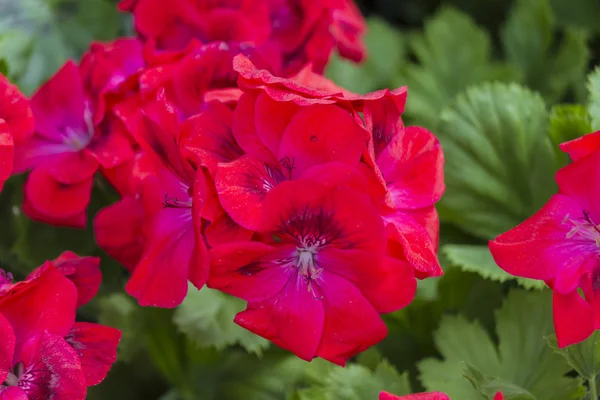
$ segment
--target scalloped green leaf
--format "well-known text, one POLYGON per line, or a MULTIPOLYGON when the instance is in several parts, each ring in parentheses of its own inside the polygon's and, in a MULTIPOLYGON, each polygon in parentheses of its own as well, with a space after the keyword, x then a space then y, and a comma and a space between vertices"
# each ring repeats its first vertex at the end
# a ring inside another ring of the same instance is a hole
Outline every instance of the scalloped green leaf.
POLYGON ((588 380, 596 379, 600 372, 600 331, 595 331, 589 338, 579 343, 568 346, 564 348, 558 348, 557 340, 555 334, 551 335, 546 338, 550 347, 557 353, 563 356, 569 363, 580 375, 588 380))
POLYGON ((495 262, 489 250, 488 246, 484 245, 445 245, 441 250, 451 263, 464 271, 470 272, 474 272, 487 279, 500 282, 504 282, 510 280, 515 280, 523 287, 529 289, 541 289, 547 286, 541 281, 516 277, 509 274, 500 268, 495 262))
POLYGON ((589 74, 588 79, 587 85, 589 93, 589 99, 588 110, 591 118, 593 130, 600 130, 600 67, 596 67, 593 72, 589 74))
POLYGON ((556 28, 555 18, 548 0, 516 0, 501 33, 502 43, 508 60, 521 71, 528 86, 542 94, 546 100, 552 103, 559 101, 569 87, 584 80, 590 55, 587 46, 587 35, 579 30, 570 28, 565 29, 562 40, 558 43, 555 38, 556 28))
POLYGON ((245 309, 245 302, 216 290, 204 287, 200 292, 190 284, 187 296, 175 312, 173 321, 180 331, 184 333, 190 340, 200 347, 213 347, 220 350, 235 344, 240 344, 248 351, 260 355, 269 344, 269 341, 242 328, 233 321, 236 314, 245 309))
POLYGON ((547 133, 548 117, 544 102, 539 95, 516 84, 485 83, 469 89, 458 97, 454 103, 443 111, 436 132, 443 146, 446 160, 445 171, 446 192, 439 206, 440 215, 445 221, 455 223, 463 230, 486 239, 490 239, 520 223, 541 207, 556 190, 554 175, 558 163, 547 133))
POLYGON ((400 72, 394 82, 394 86, 409 85, 409 97, 405 114, 421 125, 433 127, 438 119, 440 111, 453 100, 455 96, 469 86, 487 80, 514 80, 519 78, 517 72, 507 65, 491 61, 491 42, 488 33, 480 27, 466 14, 452 8, 443 8, 430 19, 426 20, 423 33, 413 34, 409 41, 409 47, 419 64, 407 64, 400 72))
POLYGON ((428 391, 438 390, 445 392, 452 398, 464 400, 482 400, 481 394, 465 379, 460 379, 468 365, 484 376, 530 393, 538 400, 563 400, 578 399, 582 392, 581 380, 566 375, 571 369, 566 360, 553 352, 546 344, 544 337, 553 331, 550 293, 546 291, 529 292, 522 290, 512 290, 508 295, 503 305, 495 314, 498 344, 479 323, 467 321, 463 316, 447 316, 442 319, 439 329, 435 332, 435 344, 443 359, 429 358, 419 362, 420 380, 428 391))

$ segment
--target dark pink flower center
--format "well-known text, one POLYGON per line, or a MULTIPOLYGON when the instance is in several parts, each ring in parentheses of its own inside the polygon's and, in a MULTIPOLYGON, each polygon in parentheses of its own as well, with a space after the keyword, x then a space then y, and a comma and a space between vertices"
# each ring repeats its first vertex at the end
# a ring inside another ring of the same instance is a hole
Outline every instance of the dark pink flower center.
POLYGON ((596 248, 600 251, 600 225, 596 224, 590 217, 588 213, 584 209, 583 214, 583 218, 571 218, 568 213, 563 220, 563 223, 571 224, 573 226, 566 235, 566 239, 578 240, 586 242, 593 242, 596 248))
POLYGON ((192 198, 190 197, 182 198, 174 197, 170 197, 168 193, 165 193, 165 197, 163 202, 163 206, 166 208, 191 208, 192 206, 192 198))
POLYGON ((86 107, 84 113, 84 122, 85 126, 78 129, 68 126, 63 127, 62 132, 62 136, 63 144, 74 151, 78 151, 86 148, 91 141, 95 130, 92 113, 88 105, 86 107))
POLYGON ((11 273, 8 273, 3 270, 0 269, 0 288, 5 285, 8 285, 12 284, 13 280, 13 277, 11 273))

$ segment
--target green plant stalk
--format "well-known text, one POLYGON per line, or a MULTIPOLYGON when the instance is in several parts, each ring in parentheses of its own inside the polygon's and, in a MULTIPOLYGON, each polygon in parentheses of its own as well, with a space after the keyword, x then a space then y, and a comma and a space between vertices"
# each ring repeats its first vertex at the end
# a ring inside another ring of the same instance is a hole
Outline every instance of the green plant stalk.
POLYGON ((594 377, 589 380, 589 386, 590 390, 591 400, 597 400, 598 398, 598 394, 597 381, 596 377, 594 377))

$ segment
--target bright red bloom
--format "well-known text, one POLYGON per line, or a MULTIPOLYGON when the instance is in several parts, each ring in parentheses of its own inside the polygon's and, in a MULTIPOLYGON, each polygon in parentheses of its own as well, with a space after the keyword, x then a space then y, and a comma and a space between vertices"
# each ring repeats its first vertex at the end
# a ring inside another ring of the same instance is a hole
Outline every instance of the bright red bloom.
POLYGON ((94 220, 94 231, 97 244, 105 251, 131 272, 140 260, 143 250, 144 241, 143 234, 143 227, 145 219, 144 205, 142 201, 143 183, 145 179, 153 173, 153 166, 149 157, 140 152, 130 161, 110 170, 103 170, 103 174, 119 192, 122 196, 121 200, 99 211, 94 220))
POLYGON ((248 310, 236 315, 235 322, 293 352, 306 361, 318 356, 342 365, 352 356, 382 340, 388 330, 379 316, 379 312, 390 312, 405 306, 412 300, 416 287, 412 269, 406 264, 384 256, 384 233, 381 219, 367 197, 360 193, 366 189, 366 183, 359 174, 340 164, 322 164, 305 174, 311 177, 280 183, 270 191, 260 231, 262 242, 243 242, 214 247, 211 251, 211 274, 208 285, 248 301, 248 310), (327 175, 329 180, 314 178, 327 175))
POLYGON ((494 397, 494 400, 504 400, 504 396, 502 392, 497 392, 494 397))
POLYGON ((103 119, 106 112, 106 95, 119 90, 120 86, 128 79, 133 76, 145 65, 142 53, 142 43, 136 39, 118 39, 109 43, 92 43, 89 50, 82 58, 79 69, 85 90, 90 100, 90 107, 94 112, 94 123, 98 123, 103 119))
POLYGON ((285 75, 295 73, 307 63, 312 63, 315 71, 322 72, 334 48, 337 47, 341 55, 359 62, 365 57, 365 49, 361 39, 367 26, 356 6, 349 0, 329 0, 320 2, 297 0, 271 0, 267 1, 247 0, 222 0, 218 1, 196 0, 175 0, 166 10, 159 0, 125 0, 120 3, 120 9, 133 13, 136 30, 142 38, 153 41, 159 50, 179 50, 184 48, 194 39, 207 43, 216 41, 233 42, 245 42, 270 53, 275 70, 285 75))
POLYGON ((573 161, 577 161, 582 158, 590 154, 600 147, 600 131, 598 131, 593 133, 587 134, 579 138, 560 144, 560 149, 565 152, 569 154, 569 155, 573 161))
POLYGON ((30 101, 36 122, 36 133, 22 144, 16 146, 15 163, 15 173, 19 173, 32 169, 25 185, 24 211, 34 219, 53 224, 83 227, 86 222, 86 209, 89 201, 93 180, 93 176, 99 167, 111 168, 129 159, 133 154, 123 126, 116 117, 106 117, 99 125, 95 125, 92 118, 93 114, 89 100, 84 90, 77 66, 72 62, 67 62, 57 74, 40 88, 30 101))
MULTIPOLYGON (((121 336, 119 330, 94 324, 74 322, 78 298, 76 286, 64 276, 72 269, 77 270, 83 264, 92 260, 76 257, 73 253, 67 252, 56 260, 62 271, 49 262, 35 271, 23 282, 12 284, 10 277, 0 270, 0 358, 0 398, 10 400, 14 399, 35 400, 48 398, 70 400, 85 399, 86 387, 101 383, 116 358, 116 348, 121 336)), ((76 270, 74 281, 81 281, 76 270)))
POLYGON ((4 399, 40 399, 51 398, 69 400, 84 400, 86 393, 85 380, 76 351, 63 339, 73 325, 77 298, 76 287, 54 267, 50 266, 36 278, 14 285, 0 293, 0 334, 3 339, 0 363, 0 397, 4 399))
POLYGON ((490 249, 498 265, 511 274, 528 278, 544 280, 553 290, 553 307, 555 327, 559 348, 584 340, 596 329, 600 329, 600 243, 600 211, 597 200, 600 186, 595 184, 600 177, 600 149, 595 151, 560 170, 555 177, 560 190, 542 209, 520 225, 490 241, 490 249), (577 290, 582 289, 582 296, 577 290))
POLYGON ((422 393, 399 396, 395 395, 385 392, 381 392, 379 396, 379 400, 451 400, 446 394, 439 392, 422 393))
POLYGON ((154 173, 143 181, 142 198, 146 219, 144 227, 144 252, 126 288, 128 293, 138 299, 140 304, 164 307, 174 307, 182 302, 187 292, 188 280, 198 288, 203 286, 208 276, 208 263, 206 246, 200 233, 202 228, 201 215, 203 204, 204 176, 201 170, 197 173, 192 166, 179 154, 179 124, 175 110, 165 99, 161 93, 156 102, 147 106, 140 115, 135 134, 143 149, 153 159, 154 173))
POLYGON ((121 332, 115 328, 89 323, 84 323, 76 322, 65 337, 65 341, 76 351, 81 363, 81 367, 85 376, 87 386, 95 386, 103 381, 117 357, 117 347, 121 337, 121 332))
POLYGON ((23 94, 2 75, 0 73, 0 192, 5 181, 11 174, 13 169, 14 147, 14 143, 19 143, 27 139, 33 132, 34 126, 34 122, 30 106, 28 101, 23 94))
MULTIPOLYGON (((78 296, 77 307, 87 304, 97 293, 100 287, 102 278, 100 267, 100 259, 97 257, 81 257, 70 251, 65 251, 57 258, 50 263, 55 267, 74 283, 78 292, 78 296)), ((48 268, 50 264, 46 263, 35 270, 28 276, 27 280, 36 278, 48 268)))

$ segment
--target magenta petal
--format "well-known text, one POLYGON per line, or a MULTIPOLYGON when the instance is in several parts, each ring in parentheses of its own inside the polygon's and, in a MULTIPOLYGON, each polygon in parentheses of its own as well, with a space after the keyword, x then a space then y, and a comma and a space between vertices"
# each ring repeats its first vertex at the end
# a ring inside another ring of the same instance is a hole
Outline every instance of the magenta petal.
POLYGON ((597 199, 600 198, 600 185, 591 185, 590 182, 596 182, 600 177, 600 151, 596 151, 575 162, 570 164, 558 171, 556 175, 556 180, 559 187, 559 193, 566 195, 578 203, 582 209, 588 213, 592 221, 596 224, 600 224, 600 205, 597 199))
POLYGON ((507 232, 502 234, 489 243, 490 250, 497 264, 504 270, 513 275, 533 279, 548 280, 553 279, 562 268, 573 268, 584 263, 591 254, 580 247, 580 243, 566 238, 573 225, 564 219, 570 217, 579 217, 582 213, 581 207, 574 201, 566 196, 558 194, 553 196, 539 211, 521 224, 507 232))
POLYGON ((374 345, 384 339, 387 334, 387 328, 378 313, 355 286, 343 278, 324 272, 319 284, 324 296, 322 300, 325 311, 325 322, 322 339, 318 351, 318 356, 342 366, 354 355, 374 345))
POLYGON ((266 301, 279 293, 286 284, 292 272, 290 268, 282 268, 276 260, 289 258, 296 249, 292 246, 284 246, 276 248, 257 242, 239 242, 216 246, 210 250, 211 270, 208 286, 225 292, 250 302, 266 301))
POLYGON ((77 322, 69 332, 65 339, 76 351, 80 359, 82 369, 86 379, 86 386, 93 386, 101 383, 116 360, 117 356, 117 347, 121 338, 121 332, 115 328, 89 323, 81 323, 77 322))
POLYGON ((78 291, 78 300, 77 307, 87 304, 97 294, 101 284, 102 276, 100 269, 100 257, 81 257, 70 251, 66 251, 57 258, 51 262, 67 277, 74 283, 78 291))
POLYGON ((150 229, 152 235, 145 244, 145 251, 126 287, 127 293, 136 298, 140 305, 171 308, 180 304, 185 297, 188 287, 187 283, 190 264, 194 252, 195 240, 194 230, 189 209, 163 208, 155 217, 150 229))
POLYGON ((26 343, 21 352, 25 375, 31 374, 31 378, 24 384, 20 383, 20 387, 26 392, 29 399, 42 400, 46 399, 61 400, 84 400, 86 396, 85 378, 76 352, 62 337, 45 332, 38 336, 33 338, 26 343))
POLYGON ((20 387, 14 386, 9 387, 0 387, 0 400, 29 400, 27 395, 20 387))
POLYGON ((576 290, 568 294, 563 294, 553 291, 553 313, 554 323, 559 349, 573 344, 578 343, 584 340, 593 333, 594 329, 593 311, 591 306, 582 298, 576 290))
POLYGON ((0 313, 0 336, 3 340, 0 340, 0 382, 4 382, 12 366, 12 362, 15 348, 15 336, 9 321, 0 313))
POLYGON ((302 277, 292 276, 282 291, 268 302, 273 314, 273 321, 277 328, 277 334, 280 345, 305 360, 309 361, 316 357, 324 327, 324 314, 322 292, 316 287, 311 291, 302 277))

